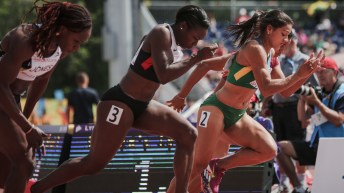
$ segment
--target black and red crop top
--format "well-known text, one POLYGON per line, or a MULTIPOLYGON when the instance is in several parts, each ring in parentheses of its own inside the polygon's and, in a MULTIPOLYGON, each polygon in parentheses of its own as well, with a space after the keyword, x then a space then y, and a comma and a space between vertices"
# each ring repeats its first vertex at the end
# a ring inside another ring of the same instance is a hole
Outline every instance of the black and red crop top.
MULTIPOLYGON (((142 50, 142 48, 143 42, 142 42, 131 62, 130 68, 135 72, 143 77, 147 79, 155 82, 160 83, 159 79, 158 78, 154 69, 153 62, 151 54, 142 50)), ((180 61, 183 57, 183 53, 181 47, 176 44, 175 36, 171 27, 169 24, 164 24, 169 28, 171 35, 172 41, 171 50, 173 54, 174 59, 173 63, 180 61)))

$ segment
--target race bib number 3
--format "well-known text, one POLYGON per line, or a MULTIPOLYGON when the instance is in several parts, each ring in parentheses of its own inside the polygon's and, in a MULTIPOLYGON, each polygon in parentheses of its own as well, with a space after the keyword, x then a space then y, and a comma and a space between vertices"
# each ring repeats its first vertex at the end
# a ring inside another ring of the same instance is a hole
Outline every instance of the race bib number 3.
POLYGON ((107 117, 106 121, 112 124, 117 125, 118 125, 121 118, 122 112, 123 114, 123 109, 119 107, 112 105, 112 106, 107 117))
POLYGON ((211 113, 207 111, 202 111, 201 116, 199 122, 199 126, 202 127, 207 127, 207 124, 211 113))

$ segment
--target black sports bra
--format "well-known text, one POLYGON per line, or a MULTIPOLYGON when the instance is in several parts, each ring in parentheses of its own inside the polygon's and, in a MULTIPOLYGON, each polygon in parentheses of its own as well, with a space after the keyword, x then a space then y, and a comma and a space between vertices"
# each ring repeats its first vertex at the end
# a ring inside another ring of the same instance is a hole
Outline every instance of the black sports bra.
MULTIPOLYGON (((142 48, 143 42, 142 42, 137 51, 131 62, 130 69, 131 69, 138 74, 147 79, 156 82, 156 83, 160 83, 153 66, 153 62, 151 54, 142 50, 142 48)), ((172 28, 169 24, 164 24, 169 28, 172 40, 171 50, 173 54, 174 60, 173 62, 177 62, 180 61, 183 57, 183 53, 181 47, 178 46, 175 39, 172 28)))

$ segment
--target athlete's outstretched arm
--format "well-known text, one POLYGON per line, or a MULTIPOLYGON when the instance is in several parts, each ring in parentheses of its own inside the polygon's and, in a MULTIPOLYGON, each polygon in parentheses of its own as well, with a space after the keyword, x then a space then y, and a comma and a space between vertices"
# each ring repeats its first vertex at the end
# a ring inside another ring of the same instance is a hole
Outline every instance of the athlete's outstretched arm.
POLYGON ((170 31, 165 27, 160 26, 153 29, 147 36, 144 41, 144 47, 147 42, 148 41, 153 61, 153 65, 158 78, 160 83, 164 84, 169 82, 181 76, 197 63, 205 59, 213 57, 213 52, 217 49, 217 45, 207 46, 198 51, 197 55, 181 61, 173 63, 173 54, 171 50, 171 45, 172 39, 171 41, 170 31))
POLYGON ((319 65, 323 59, 323 55, 324 54, 320 53, 315 57, 312 55, 304 64, 300 65, 299 69, 293 74, 285 78, 275 79, 272 78, 269 71, 266 66, 266 61, 267 55, 263 47, 257 43, 251 42, 241 51, 244 56, 244 60, 251 66, 257 83, 262 94, 266 97, 283 91, 289 89, 290 94, 294 93, 297 89, 299 87, 302 85, 303 81, 307 80, 311 74, 315 72, 319 66, 319 65))
MULTIPOLYGON (((274 79, 284 79, 285 77, 285 76, 281 68, 278 58, 284 49, 286 45, 290 43, 290 40, 289 42, 281 46, 281 47, 277 52, 276 51, 272 60, 274 63, 271 73, 271 78, 274 79)), ((313 74, 311 74, 306 78, 302 78, 301 80, 294 84, 284 90, 279 92, 279 94, 285 97, 289 97, 291 95, 307 80, 313 74)), ((305 61, 302 62, 306 62, 306 59, 305 61)))
POLYGON ((45 74, 41 76, 36 78, 31 84, 29 87, 28 91, 27 98, 23 111, 23 113, 27 118, 30 117, 35 105, 41 96, 42 96, 46 89, 49 82, 51 76, 57 65, 55 65, 54 69, 51 70, 45 74))
POLYGON ((225 55, 217 57, 204 60, 201 61, 193 71, 185 83, 180 91, 172 100, 168 101, 167 102, 168 106, 172 107, 179 112, 182 110, 185 105, 185 99, 193 87, 201 78, 205 76, 208 71, 212 70, 217 71, 221 71, 228 60, 233 54, 234 53, 230 53, 225 55))
MULTIPOLYGON (((299 79, 301 80, 295 83, 296 84, 291 85, 284 90, 279 92, 279 94, 285 97, 288 97, 295 92, 294 90, 298 89, 304 82, 304 81, 309 78, 302 78, 304 79, 299 79)), ((285 77, 281 68, 280 64, 279 64, 272 68, 271 74, 271 78, 274 79, 284 79, 285 77)))

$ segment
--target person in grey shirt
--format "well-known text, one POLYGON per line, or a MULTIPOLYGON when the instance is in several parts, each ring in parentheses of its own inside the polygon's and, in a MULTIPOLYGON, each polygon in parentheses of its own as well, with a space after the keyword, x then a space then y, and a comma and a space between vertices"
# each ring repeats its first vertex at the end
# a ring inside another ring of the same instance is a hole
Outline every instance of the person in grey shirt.
MULTIPOLYGON (((297 110, 297 105, 300 90, 305 90, 304 87, 299 89, 296 93, 287 98, 284 97, 279 94, 272 95, 272 118, 277 141, 288 140, 295 140, 304 141, 306 137, 306 129, 302 127, 301 123, 298 119, 297 110)), ((281 56, 279 57, 281 69, 285 76, 288 76, 296 72, 299 66, 307 60, 310 57, 300 51, 297 45, 297 36, 294 29, 291 34, 290 40, 289 44, 285 47, 281 56)), ((289 189, 289 181, 284 172, 285 171, 281 171, 280 182, 281 188, 285 190, 289 189)), ((301 166, 296 162, 298 176, 301 182, 305 182, 305 166, 301 166)), ((312 75, 305 83, 314 86, 318 86, 318 81, 315 75, 312 75)), ((300 93, 306 95, 308 93, 300 93)))

